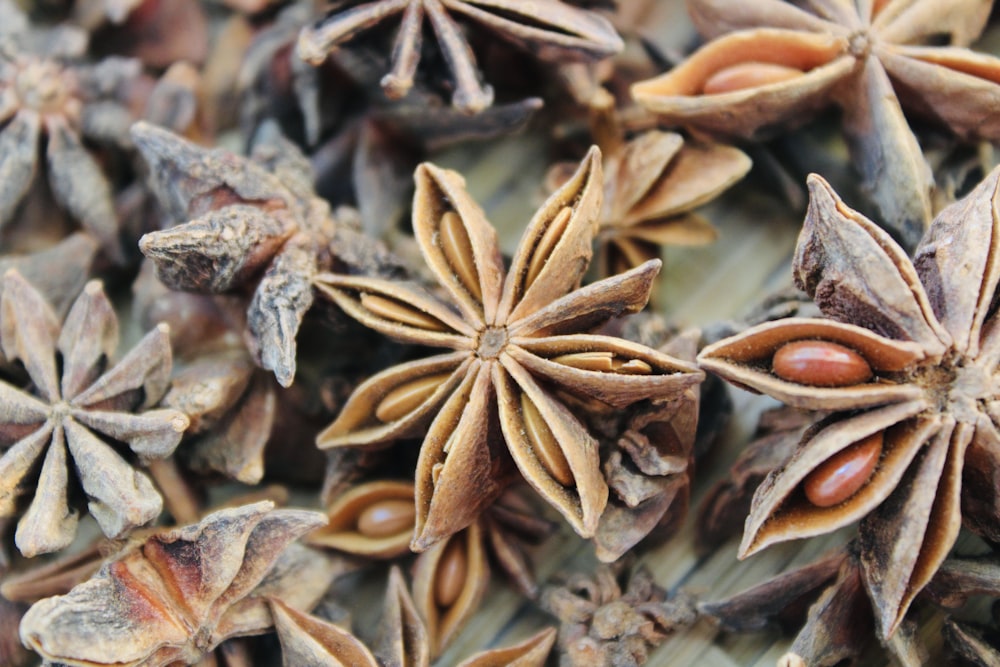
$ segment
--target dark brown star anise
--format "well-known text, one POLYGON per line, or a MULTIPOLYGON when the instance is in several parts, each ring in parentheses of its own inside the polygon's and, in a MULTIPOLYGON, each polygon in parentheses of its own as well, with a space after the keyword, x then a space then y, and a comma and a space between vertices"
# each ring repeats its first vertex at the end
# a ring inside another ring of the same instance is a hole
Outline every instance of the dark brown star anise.
POLYGON ((637 100, 667 120, 726 136, 752 137, 807 118, 815 111, 834 102, 843 110, 845 128, 858 170, 887 221, 910 248, 917 243, 932 216, 931 195, 933 176, 902 110, 940 122, 961 138, 1000 139, 996 110, 1000 100, 1000 59, 965 48, 982 32, 993 0, 959 0, 945 3, 932 0, 814 0, 806 3, 781 0, 762 0, 749 4, 736 0, 688 0, 691 15, 700 32, 712 40, 670 72, 632 87, 637 100))
POLYGON ((75 490, 68 476, 74 470, 88 501, 89 509, 107 536, 119 537, 159 516, 163 502, 148 477, 130 464, 117 450, 124 444, 142 461, 167 457, 174 451, 189 423, 184 413, 168 409, 153 409, 169 386, 171 355, 167 328, 164 324, 151 331, 118 363, 111 361, 118 344, 118 321, 99 281, 89 282, 61 324, 49 305, 15 270, 6 273, 0 307, 0 345, 6 358, 21 361, 32 383, 24 390, 0 380, 0 433, 8 448, 0 459, 0 516, 16 516, 19 497, 30 492, 35 497, 19 521, 15 539, 21 552, 28 556, 62 549, 72 541, 79 517, 70 507, 70 494, 75 490))
POLYGON ((391 57, 392 69, 380 82, 385 94, 392 98, 402 98, 411 90, 420 60, 425 18, 429 22, 453 79, 452 106, 467 113, 478 113, 493 103, 493 89, 481 81, 472 47, 453 15, 482 26, 503 38, 531 51, 541 59, 594 60, 612 55, 623 49, 623 43, 611 24, 599 14, 573 7, 559 0, 375 0, 370 2, 353 2, 345 9, 339 9, 310 27, 303 29, 298 42, 298 55, 312 64, 322 64, 329 52, 343 42, 395 15, 402 14, 391 57))
POLYGON ((583 333, 616 316, 642 309, 661 262, 653 260, 629 272, 578 288, 591 256, 603 187, 599 150, 593 148, 573 177, 544 203, 526 229, 509 270, 503 264, 495 232, 466 191, 460 175, 425 163, 415 173, 414 230, 421 252, 448 297, 448 303, 401 282, 328 274, 317 277, 316 287, 362 323, 398 340, 453 350, 437 356, 396 366, 367 380, 352 395, 334 423, 317 438, 320 448, 385 443, 416 432, 434 417, 422 445, 416 473, 417 524, 412 546, 419 551, 472 523, 508 484, 509 453, 526 480, 584 536, 593 535, 608 498, 608 488, 600 471, 597 442, 555 394, 555 387, 618 407, 646 398, 672 398, 704 377, 693 366, 643 346, 612 337, 583 333))
POLYGON ((705 348, 698 359, 704 367, 736 383, 773 396, 792 406, 833 413, 808 430, 791 458, 765 479, 755 495, 740 551, 743 558, 779 541, 821 534, 859 520, 859 559, 862 578, 876 610, 878 629, 883 641, 893 634, 915 596, 933 576, 954 543, 963 519, 972 527, 997 523, 996 492, 977 499, 963 494, 963 474, 990 480, 1000 455, 998 361, 1000 357, 1000 320, 995 317, 1000 247, 997 168, 965 198, 944 209, 933 222, 911 260, 885 232, 844 204, 821 177, 810 176, 810 205, 795 254, 794 273, 797 285, 812 296, 827 319, 793 318, 762 324, 705 348))

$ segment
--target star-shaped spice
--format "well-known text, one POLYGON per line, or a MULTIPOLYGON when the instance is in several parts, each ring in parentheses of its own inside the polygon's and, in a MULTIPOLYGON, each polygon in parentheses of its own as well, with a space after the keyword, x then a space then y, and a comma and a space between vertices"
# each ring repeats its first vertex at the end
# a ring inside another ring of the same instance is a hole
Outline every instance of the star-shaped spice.
POLYGON ((791 459, 767 477, 755 495, 740 551, 742 558, 780 541, 825 533, 859 519, 859 559, 864 584, 874 604, 881 638, 891 637, 917 593, 928 583, 952 546, 964 518, 970 526, 996 525, 999 515, 995 492, 979 497, 963 496, 963 477, 992 480, 1000 451, 998 361, 1000 357, 1000 322, 995 315, 1000 246, 997 168, 965 198, 944 209, 933 222, 911 261, 883 230, 845 205, 819 176, 809 177, 810 205, 795 254, 794 273, 797 285, 811 296, 828 319, 793 318, 762 324, 705 348, 699 358, 702 366, 736 383, 767 394, 796 407, 834 413, 808 429, 791 459))
POLYGON ((493 89, 481 81, 472 47, 453 15, 470 21, 548 60, 596 60, 622 51, 623 43, 610 23, 597 13, 576 8, 559 0, 376 0, 368 3, 354 2, 347 8, 335 12, 302 31, 298 44, 298 53, 306 62, 321 64, 329 52, 340 44, 394 16, 402 14, 391 57, 391 71, 382 78, 381 85, 388 97, 402 98, 411 90, 420 60, 425 18, 432 29, 453 81, 452 106, 467 113, 478 113, 493 103, 493 89))
POLYGON ((805 3, 765 0, 750 4, 736 0, 689 0, 691 15, 700 32, 712 40, 671 72, 633 86, 636 99, 668 121, 727 136, 751 137, 763 135, 780 125, 797 122, 834 103, 844 111, 844 125, 857 167, 887 221, 909 247, 917 243, 932 215, 930 193, 934 179, 902 109, 942 124, 961 138, 1000 139, 1000 59, 965 49, 983 31, 992 0, 964 0, 948 3, 920 0, 874 2, 827 0, 805 3))
POLYGON ((296 333, 313 300, 311 280, 319 271, 345 267, 362 271, 392 273, 388 258, 376 242, 335 223, 328 203, 314 194, 309 160, 270 123, 263 125, 256 135, 250 159, 239 157, 223 149, 206 149, 146 123, 138 123, 131 129, 138 147, 149 165, 151 184, 164 208, 177 220, 189 220, 179 226, 145 235, 140 241, 140 250, 155 263, 157 278, 173 289, 199 292, 222 293, 255 286, 247 314, 247 341, 258 362, 285 386, 292 384, 295 372, 296 333))
POLYGON ((562 390, 620 407, 648 397, 669 398, 701 380, 703 375, 691 365, 645 347, 616 338, 584 333, 611 318, 643 308, 660 263, 655 259, 629 272, 577 289, 588 264, 601 202, 602 179, 599 150, 593 148, 573 177, 544 203, 527 227, 508 271, 501 258, 496 233, 466 191, 460 175, 426 163, 417 168, 413 218, 415 235, 424 257, 448 298, 447 302, 399 282, 331 274, 318 277, 315 285, 358 321, 398 340, 453 350, 444 354, 399 365, 370 378, 354 392, 335 422, 317 438, 320 448, 384 443, 417 431, 433 418, 422 445, 416 473, 416 529, 412 547, 420 550, 472 523, 508 483, 508 451, 525 479, 584 536, 593 535, 608 498, 608 488, 600 471, 597 442, 558 397, 562 390))
POLYGON ((175 410, 152 409, 169 387, 171 353, 166 325, 151 330, 120 362, 110 363, 118 344, 118 321, 99 281, 88 282, 61 326, 51 307, 15 270, 6 273, 0 305, 0 345, 6 358, 21 361, 32 383, 23 389, 0 380, 0 433, 8 445, 0 461, 0 516, 16 516, 19 496, 33 492, 32 504, 19 520, 15 538, 19 550, 27 556, 59 550, 72 542, 79 516, 70 507, 69 494, 75 490, 68 476, 74 470, 88 501, 89 509, 106 535, 116 538, 158 517, 163 503, 151 481, 118 452, 123 444, 142 460, 161 459, 172 454, 189 422, 187 416, 175 410))

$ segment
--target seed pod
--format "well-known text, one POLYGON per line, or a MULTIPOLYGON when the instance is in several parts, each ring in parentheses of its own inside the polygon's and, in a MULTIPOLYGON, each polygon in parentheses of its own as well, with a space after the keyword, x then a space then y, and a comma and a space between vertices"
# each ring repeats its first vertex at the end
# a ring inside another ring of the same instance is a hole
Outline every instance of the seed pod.
POLYGON ((394 558, 409 552, 409 543, 412 537, 415 515, 413 484, 407 482, 380 480, 363 484, 351 489, 337 498, 328 509, 329 522, 326 526, 312 533, 307 539, 310 544, 336 549, 347 553, 385 559, 394 558))
POLYGON ((772 63, 752 61, 737 64, 721 69, 711 75, 704 83, 702 92, 707 95, 720 94, 779 83, 803 76, 804 72, 793 67, 772 63))
POLYGON ((864 357, 846 346, 827 341, 802 340, 787 343, 776 351, 772 360, 772 369, 777 376, 785 380, 813 386, 830 387, 845 387, 867 382, 873 375, 871 367, 864 357))
POLYGON ((884 432, 879 431, 851 445, 830 457, 805 478, 803 482, 803 491, 810 502, 819 507, 831 507, 837 505, 851 497, 866 484, 878 464, 883 444, 884 432))

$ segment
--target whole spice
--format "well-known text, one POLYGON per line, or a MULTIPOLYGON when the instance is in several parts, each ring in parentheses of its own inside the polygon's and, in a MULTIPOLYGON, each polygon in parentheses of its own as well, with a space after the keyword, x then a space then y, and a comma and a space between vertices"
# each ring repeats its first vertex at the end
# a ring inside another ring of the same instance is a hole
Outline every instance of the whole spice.
POLYGON ((425 259, 448 296, 448 304, 411 287, 382 280, 327 274, 316 278, 317 288, 362 323, 399 340, 455 350, 429 359, 405 363, 374 376, 355 390, 335 422, 318 437, 319 447, 380 444, 414 432, 436 413, 422 445, 416 473, 417 525, 412 547, 418 551, 472 523, 504 488, 509 459, 499 446, 502 439, 525 479, 585 537, 594 534, 609 493, 599 468, 597 443, 549 387, 560 387, 619 408, 649 396, 668 400, 704 377, 693 366, 642 346, 611 337, 582 333, 615 316, 642 309, 660 262, 653 260, 627 273, 576 289, 589 261, 601 198, 602 179, 599 152, 594 148, 571 179, 544 203, 525 231, 508 272, 503 265, 494 231, 466 192, 460 175, 426 163, 417 169, 413 228, 425 259))
POLYGON ((707 347, 698 358, 702 365, 730 380, 802 408, 833 412, 806 432, 790 461, 767 476, 755 495, 740 551, 743 558, 776 542, 825 533, 859 519, 859 564, 862 580, 875 606, 879 633, 884 641, 893 635, 915 596, 930 580, 954 543, 965 511, 971 526, 995 524, 1000 514, 988 498, 964 503, 962 474, 990 477, 1000 438, 995 421, 1000 390, 995 381, 999 351, 994 305, 1000 268, 993 260, 1000 238, 996 233, 998 168, 962 200, 941 211, 910 260, 885 232, 844 204, 820 177, 810 177, 810 206, 795 255, 794 272, 797 285, 811 295, 829 320, 794 318, 763 324, 707 347), (799 346, 791 361, 778 357, 790 344, 799 346))

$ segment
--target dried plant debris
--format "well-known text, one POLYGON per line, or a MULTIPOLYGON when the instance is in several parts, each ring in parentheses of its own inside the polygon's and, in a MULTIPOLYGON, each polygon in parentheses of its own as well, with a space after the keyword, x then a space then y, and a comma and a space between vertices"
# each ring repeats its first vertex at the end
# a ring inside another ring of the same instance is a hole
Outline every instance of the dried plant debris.
POLYGON ((2 381, 3 436, 9 445, 0 460, 3 516, 17 516, 20 496, 34 495, 29 508, 19 519, 15 540, 20 551, 27 556, 56 551, 70 544, 76 531, 78 512, 70 506, 76 489, 68 474, 75 470, 79 487, 87 497, 89 509, 106 535, 117 538, 158 517, 163 503, 149 479, 118 452, 126 446, 142 462, 171 455, 188 425, 188 417, 173 409, 153 409, 169 386, 171 355, 166 326, 154 328, 118 363, 111 363, 118 343, 118 321, 99 281, 88 283, 62 324, 41 295, 14 270, 5 274, 0 310, 0 344, 7 359, 21 361, 32 383, 23 389, 2 381))
POLYGON ((632 87, 636 99, 668 121, 727 136, 754 137, 801 121, 831 103, 840 107, 855 164, 889 226, 909 248, 917 244, 932 216, 931 195, 933 176, 902 110, 941 123, 961 138, 1000 139, 1000 125, 995 122, 995 108, 1000 102, 1000 59, 965 48, 982 32, 992 4, 991 0, 963 0, 954 4, 904 0, 892 2, 837 2, 826 0, 805 4, 774 0, 759 2, 749 9, 737 0, 690 0, 689 7, 696 26, 710 41, 674 70, 632 87))
POLYGON ((681 594, 669 600, 665 590, 655 584, 648 570, 642 567, 632 568, 623 560, 613 565, 599 565, 592 575, 577 574, 566 577, 562 585, 549 585, 542 593, 541 606, 561 620, 558 641, 561 667, 627 667, 645 664, 651 648, 657 646, 671 634, 692 624, 696 615, 693 601, 681 594))
POLYGON ((599 153, 595 148, 582 162, 576 174, 540 208, 523 235, 509 272, 502 262, 494 230, 466 191, 461 176, 426 163, 417 169, 413 227, 423 256, 448 296, 448 303, 400 282, 327 274, 317 277, 317 288, 360 322, 398 340, 454 350, 444 354, 395 366, 360 385, 333 424, 317 438, 321 448, 385 443, 416 432, 433 418, 422 446, 416 472, 417 525, 412 547, 421 550, 468 525, 498 496, 508 482, 511 456, 525 479, 584 536, 594 535, 609 492, 600 470, 597 442, 548 386, 553 385, 619 408, 651 396, 669 400, 704 377, 694 366, 648 348, 611 337, 582 333, 617 315, 643 308, 660 261, 653 260, 630 272, 576 289, 588 263, 601 201, 602 180, 599 153))
POLYGON ((623 48, 623 43, 610 23, 597 13, 576 8, 559 0, 526 1, 522 0, 376 0, 369 2, 356 2, 345 8, 339 8, 300 34, 297 50, 300 57, 313 64, 323 63, 330 51, 358 34, 400 14, 400 24, 392 49, 390 72, 382 78, 381 85, 387 96, 394 99, 405 97, 412 87, 420 60, 425 18, 429 23, 451 75, 452 106, 466 113, 477 113, 490 106, 494 98, 493 88, 482 81, 473 50, 455 17, 470 21, 546 60, 595 60, 615 54, 623 48))
POLYGON ((315 552, 305 557, 290 547, 297 538, 323 523, 322 514, 297 510, 275 510, 272 503, 264 502, 216 512, 195 525, 158 532, 129 547, 101 567, 97 574, 65 595, 44 599, 34 604, 25 616, 20 629, 22 641, 50 663, 90 666, 106 665, 156 667, 177 664, 192 664, 229 637, 259 634, 273 626, 267 598, 277 596, 293 606, 308 607, 316 603, 330 582, 305 563, 321 561, 315 552))
POLYGON ((273 124, 264 125, 256 136, 251 157, 243 158, 224 150, 203 148, 150 125, 139 123, 132 128, 137 146, 149 165, 151 185, 161 203, 175 220, 188 221, 176 227, 148 234, 140 240, 140 250, 155 263, 158 278, 173 289, 219 294, 255 286, 247 314, 247 339, 255 359, 285 387, 292 383, 295 373, 296 333, 313 300, 312 279, 320 271, 334 269, 389 275, 397 269, 376 241, 339 227, 333 218, 328 203, 313 194, 311 168, 301 152, 283 137, 273 124))
POLYGON ((940 212, 911 260, 880 228, 846 206, 820 177, 810 177, 810 206, 794 257, 794 278, 830 319, 790 318, 757 326, 705 348, 699 358, 703 366, 727 379, 768 394, 795 407, 834 413, 808 430, 788 463, 768 476, 755 495, 740 551, 743 558, 776 542, 821 534, 859 520, 860 565, 864 584, 874 602, 880 637, 891 637, 913 599, 932 577, 955 541, 964 516, 970 526, 997 524, 996 493, 967 501, 962 476, 994 478, 1000 438, 995 407, 1000 391, 995 383, 998 349, 993 305, 1000 269, 993 260, 1000 238, 995 232, 998 168, 964 199, 940 212))

